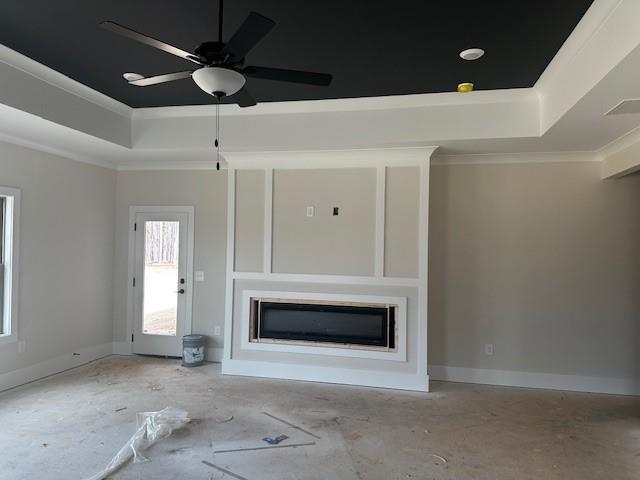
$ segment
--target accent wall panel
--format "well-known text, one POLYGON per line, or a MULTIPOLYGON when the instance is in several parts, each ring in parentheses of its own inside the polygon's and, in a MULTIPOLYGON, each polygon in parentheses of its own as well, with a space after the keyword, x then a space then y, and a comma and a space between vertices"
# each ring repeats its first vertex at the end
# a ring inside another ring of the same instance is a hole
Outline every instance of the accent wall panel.
POLYGON ((384 275, 390 277, 419 277, 419 215, 420 173, 418 167, 409 166, 407 167, 387 167, 386 174, 385 231, 385 250, 384 275))
POLYGON ((376 180, 376 168, 342 168, 338 169, 291 169, 274 171, 273 208, 273 272, 282 273, 355 275, 374 275, 376 180), (313 207, 313 216, 307 216, 307 207, 313 207), (338 208, 338 214, 334 216, 334 207, 338 208))
POLYGON ((264 202, 265 174, 264 170, 238 170, 236 174, 236 190, 235 203, 236 211, 235 234, 235 271, 242 272, 263 272, 264 234, 264 202))

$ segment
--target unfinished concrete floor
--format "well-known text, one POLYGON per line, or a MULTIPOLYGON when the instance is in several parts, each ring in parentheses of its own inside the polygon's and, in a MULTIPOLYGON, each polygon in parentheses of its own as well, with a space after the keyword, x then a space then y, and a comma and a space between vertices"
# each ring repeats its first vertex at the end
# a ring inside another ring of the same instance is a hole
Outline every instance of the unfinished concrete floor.
POLYGON ((110 357, 63 374, 0 394, 0 479, 83 479, 102 469, 135 431, 135 413, 175 406, 187 410, 193 422, 146 451, 149 462, 128 464, 110 479, 340 479, 492 479, 640 479, 640 398, 636 398, 432 382, 433 393, 426 394, 323 384, 221 376, 217 364, 187 370, 174 360, 134 357, 110 357), (316 445, 229 453, 214 451, 267 446, 261 438, 283 434, 291 437, 280 444, 312 443, 316 445), (263 412, 301 427, 312 435, 291 427, 263 412), (233 473, 226 473, 204 464, 203 460, 233 473))

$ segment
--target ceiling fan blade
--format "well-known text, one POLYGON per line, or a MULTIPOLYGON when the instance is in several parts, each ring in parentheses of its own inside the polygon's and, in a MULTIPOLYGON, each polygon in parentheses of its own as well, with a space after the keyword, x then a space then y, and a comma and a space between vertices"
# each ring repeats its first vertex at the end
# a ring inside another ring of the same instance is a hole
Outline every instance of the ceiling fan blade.
POLYGON ((256 102, 255 100, 245 87, 244 87, 232 96, 230 98, 241 107, 246 107, 255 106, 256 102))
POLYGON ((241 73, 249 77, 289 82, 299 83, 322 86, 328 86, 332 80, 332 75, 328 74, 310 72, 284 69, 266 67, 252 66, 248 66, 241 73))
POLYGON ((223 55, 230 55, 236 61, 240 61, 275 25, 274 21, 255 12, 251 12, 236 32, 222 50, 223 55))
POLYGON ((204 63, 196 56, 188 52, 151 37, 145 35, 111 21, 105 21, 99 24, 103 28, 112 32, 126 37, 136 41, 161 50, 201 65, 204 63))
POLYGON ((180 71, 182 72, 177 72, 165 74, 149 77, 142 78, 138 80, 129 81, 128 83, 132 85, 139 86, 148 86, 183 79, 190 78, 193 72, 189 71, 180 71))

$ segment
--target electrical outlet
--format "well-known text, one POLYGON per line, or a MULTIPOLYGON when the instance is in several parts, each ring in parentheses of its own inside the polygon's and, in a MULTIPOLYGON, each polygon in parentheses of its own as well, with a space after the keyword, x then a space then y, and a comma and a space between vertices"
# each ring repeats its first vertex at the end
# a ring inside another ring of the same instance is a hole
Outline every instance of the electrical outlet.
POLYGON ((485 354, 488 355, 493 355, 494 353, 494 348, 493 344, 485 344, 485 354))
POLYGON ((26 350, 26 342, 24 341, 19 341, 18 344, 18 352, 20 353, 24 353, 26 350))
POLYGON ((315 213, 315 207, 313 206, 307 206, 306 209, 306 216, 309 217, 314 217, 315 213))
POLYGON ((205 271, 196 271, 195 274, 195 281, 198 282, 204 282, 205 277, 204 272, 205 271))
POLYGON ((216 336, 220 336, 221 334, 221 327, 219 326, 215 326, 214 329, 214 335, 216 336))

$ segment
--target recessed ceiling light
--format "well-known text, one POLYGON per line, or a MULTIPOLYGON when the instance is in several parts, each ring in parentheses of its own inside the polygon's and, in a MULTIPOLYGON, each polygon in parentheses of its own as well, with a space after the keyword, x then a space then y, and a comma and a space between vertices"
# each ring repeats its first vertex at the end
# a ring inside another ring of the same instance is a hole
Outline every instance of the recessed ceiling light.
POLYGON ((466 83, 460 83, 457 87, 457 91, 460 93, 467 93, 472 92, 474 88, 474 84, 469 82, 464 82, 466 83))
POLYGON ((484 51, 483 49, 479 48, 471 48, 469 49, 464 50, 458 55, 463 59, 469 61, 476 60, 483 56, 485 52, 484 51))
POLYGON ((137 73, 128 72, 123 74, 123 76, 128 82, 139 80, 145 77, 137 73))

